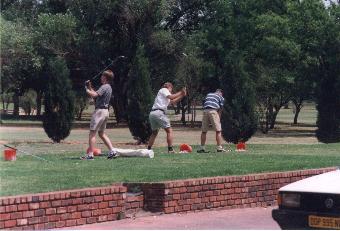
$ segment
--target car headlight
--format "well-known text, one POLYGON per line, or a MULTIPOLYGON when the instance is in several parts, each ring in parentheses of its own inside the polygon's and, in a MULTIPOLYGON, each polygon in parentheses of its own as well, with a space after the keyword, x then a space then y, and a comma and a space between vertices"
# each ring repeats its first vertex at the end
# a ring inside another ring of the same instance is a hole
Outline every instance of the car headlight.
POLYGON ((300 203, 301 195, 296 193, 280 193, 279 195, 278 202, 279 206, 294 208, 296 208, 300 207, 300 203))

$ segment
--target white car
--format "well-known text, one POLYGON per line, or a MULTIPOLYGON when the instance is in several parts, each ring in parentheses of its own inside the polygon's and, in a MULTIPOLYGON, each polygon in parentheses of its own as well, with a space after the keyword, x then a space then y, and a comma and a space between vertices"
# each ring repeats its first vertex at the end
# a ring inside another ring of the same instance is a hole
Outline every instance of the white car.
POLYGON ((278 223, 282 229, 340 229, 340 169, 311 177, 289 184, 279 189, 278 202, 279 208, 272 211, 272 218, 278 223))

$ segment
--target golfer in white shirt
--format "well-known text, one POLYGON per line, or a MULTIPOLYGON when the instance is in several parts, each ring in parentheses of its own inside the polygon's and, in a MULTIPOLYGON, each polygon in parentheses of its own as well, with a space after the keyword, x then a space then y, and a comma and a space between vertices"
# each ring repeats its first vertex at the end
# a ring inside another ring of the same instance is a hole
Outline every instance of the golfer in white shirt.
POLYGON ((151 149, 157 136, 159 129, 163 128, 167 134, 168 152, 171 153, 175 153, 173 149, 173 141, 172 130, 169 119, 166 114, 167 108, 170 103, 174 104, 181 100, 186 94, 186 89, 185 87, 180 91, 172 95, 173 86, 169 81, 162 86, 164 87, 159 90, 155 99, 154 104, 150 113, 149 118, 151 126, 152 132, 148 145, 148 149, 151 149))

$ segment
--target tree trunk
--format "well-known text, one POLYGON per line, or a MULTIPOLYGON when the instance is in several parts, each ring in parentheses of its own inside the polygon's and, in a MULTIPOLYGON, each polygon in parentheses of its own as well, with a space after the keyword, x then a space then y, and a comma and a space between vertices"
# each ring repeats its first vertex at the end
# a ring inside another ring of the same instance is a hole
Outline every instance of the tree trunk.
POLYGON ((17 117, 19 116, 19 96, 17 92, 15 92, 13 96, 13 103, 14 105, 13 114, 16 118, 17 117))
POLYGON ((294 106, 295 108, 294 119, 293 123, 295 126, 298 122, 298 117, 301 110, 303 106, 303 100, 300 100, 300 102, 293 100, 294 106))
POLYGON ((6 115, 7 111, 5 107, 5 100, 3 96, 2 94, 1 100, 2 98, 3 112, 4 113, 5 113, 6 115))
POLYGON ((186 120, 185 116, 186 112, 186 107, 182 104, 180 105, 182 106, 181 109, 182 113, 181 120, 183 125, 186 126, 186 120))
POLYGON ((279 109, 275 108, 277 109, 273 111, 271 117, 270 123, 270 127, 268 128, 273 129, 274 129, 278 113, 279 113, 280 109, 279 107, 279 109))
POLYGON ((42 97, 42 91, 39 91, 38 89, 36 99, 37 111, 36 115, 39 116, 41 115, 42 97))

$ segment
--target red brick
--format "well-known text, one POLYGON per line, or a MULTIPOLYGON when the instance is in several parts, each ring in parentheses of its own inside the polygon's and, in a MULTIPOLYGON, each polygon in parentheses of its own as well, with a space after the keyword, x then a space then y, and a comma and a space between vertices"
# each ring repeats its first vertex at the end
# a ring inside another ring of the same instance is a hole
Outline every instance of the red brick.
POLYGON ((5 207, 6 212, 16 212, 17 210, 17 205, 9 205, 5 207))
POLYGON ((27 218, 35 216, 34 215, 34 211, 23 211, 23 218, 27 218))
POLYGON ((73 212, 77 211, 77 206, 68 206, 67 208, 67 212, 73 212))
POLYGON ((39 217, 39 223, 44 223, 48 222, 48 216, 41 216, 43 217, 39 217))
POLYGON ((56 214, 56 208, 47 208, 46 211, 46 215, 51 215, 56 214))
POLYGON ((48 216, 48 221, 51 222, 60 221, 61 217, 60 215, 50 215, 52 216, 48 216))
MULTIPOLYGON (((109 201, 109 207, 113 207, 117 206, 117 202, 115 201, 109 201)), ((97 206, 98 208, 98 203, 97 206)))
POLYGON ((108 201, 113 200, 113 195, 104 195, 103 199, 105 200, 103 201, 108 201))
POLYGON ((117 219, 117 214, 111 214, 107 216, 107 220, 110 221, 118 220, 117 219))
POLYGON ((112 213, 116 213, 114 212, 118 209, 119 212, 121 210, 120 207, 115 207, 117 208, 107 208, 102 210, 102 215, 108 215, 112 213))
POLYGON ((109 207, 108 206, 108 202, 102 202, 100 204, 99 202, 98 208, 100 209, 109 207))
POLYGON ((39 218, 37 217, 31 217, 33 218, 28 218, 28 222, 31 226, 31 224, 35 224, 39 223, 39 218))
POLYGON ((16 213, 11 213, 10 216, 11 218, 9 219, 18 219, 22 218, 22 212, 14 212, 16 213))
POLYGON ((92 212, 92 216, 97 216, 102 215, 103 210, 98 210, 100 209, 96 210, 93 210, 92 212))
POLYGON ((54 229, 56 227, 56 223, 54 222, 49 222, 45 224, 44 223, 44 227, 45 231, 47 229, 54 229))
POLYGON ((83 199, 83 203, 87 203, 88 204, 94 202, 94 197, 86 197, 84 198, 83 199))
POLYGON ((94 204, 90 204, 89 207, 90 210, 98 209, 98 203, 92 203, 94 204))
POLYGON ((11 219, 10 218, 10 214, 8 213, 6 214, 0 214, 0 221, 7 220, 11 219))
POLYGON ((78 205, 77 207, 78 209, 76 210, 81 211, 89 210, 90 206, 87 204, 83 205, 78 205))
POLYGON ((67 207, 60 207, 58 208, 57 209, 57 214, 67 213, 67 207))
POLYGON ((81 217, 81 212, 73 212, 75 213, 71 213, 71 219, 80 219, 81 217))
POLYGON ((39 206, 41 207, 39 208, 47 208, 51 207, 51 202, 47 201, 45 202, 40 202, 39 206))
POLYGON ((34 224, 34 229, 37 230, 42 230, 46 227, 45 226, 44 224, 36 224, 35 226, 34 224))
POLYGON ((86 219, 87 224, 97 223, 95 222, 97 222, 97 218, 95 217, 90 217, 86 219))
POLYGON ((27 225, 28 224, 28 220, 26 219, 18 219, 17 221, 17 225, 20 226, 27 225))
POLYGON ((57 201, 52 201, 52 207, 60 207, 61 205, 61 200, 55 200, 57 201))
POLYGON ((10 228, 16 226, 17 221, 15 220, 7 220, 6 222, 5 220, 4 227, 6 228, 10 228))
POLYGON ((29 209, 33 210, 38 209, 39 209, 39 203, 30 203, 29 205, 29 209))
POLYGON ((66 226, 76 226, 77 224, 77 220, 67 220, 66 222, 66 226))
POLYGON ((67 220, 71 218, 71 213, 63 213, 65 214, 61 214, 60 217, 61 220, 67 220))
POLYGON ((82 225, 86 224, 86 218, 80 218, 82 219, 77 219, 77 225, 82 225))
POLYGON ((45 214, 45 210, 43 209, 37 209, 39 210, 34 210, 34 215, 37 216, 44 216, 45 214))
POLYGON ((72 203, 73 205, 77 205, 82 204, 82 198, 75 198, 77 199, 72 199, 72 203))
POLYGON ((28 204, 19 204, 18 207, 18 211, 27 211, 29 208, 28 204))
POLYGON ((0 213, 5 213, 5 206, 0 206, 0 213))
POLYGON ((56 223, 56 228, 60 228, 65 227, 66 223, 65 221, 59 221, 57 222, 56 223))
POLYGON ((81 214, 82 217, 85 218, 86 218, 91 216, 91 212, 89 211, 83 211, 81 214))
POLYGON ((10 206, 11 205, 16 203, 15 200, 16 202, 16 198, 10 198, 9 201, 10 206))

